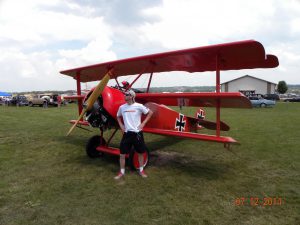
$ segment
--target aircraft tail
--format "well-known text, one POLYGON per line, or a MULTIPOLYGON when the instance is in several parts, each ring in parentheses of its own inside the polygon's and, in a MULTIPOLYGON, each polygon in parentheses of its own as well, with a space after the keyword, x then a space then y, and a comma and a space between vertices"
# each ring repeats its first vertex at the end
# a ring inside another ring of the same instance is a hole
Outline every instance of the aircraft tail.
MULTIPOLYGON (((190 124, 194 124, 194 128, 195 126, 197 130, 200 130, 206 128, 206 129, 215 130, 217 129, 217 125, 216 122, 205 120, 206 114, 205 110, 201 108, 200 108, 196 111, 195 116, 195 118, 189 117, 186 118, 189 120, 190 124)), ((220 129, 223 131, 228 131, 230 128, 227 124, 221 121, 220 122, 220 129)))
POLYGON ((195 117, 198 121, 197 125, 197 129, 201 129, 205 128, 201 125, 200 121, 202 120, 205 120, 206 113, 204 109, 200 108, 195 112, 195 117))

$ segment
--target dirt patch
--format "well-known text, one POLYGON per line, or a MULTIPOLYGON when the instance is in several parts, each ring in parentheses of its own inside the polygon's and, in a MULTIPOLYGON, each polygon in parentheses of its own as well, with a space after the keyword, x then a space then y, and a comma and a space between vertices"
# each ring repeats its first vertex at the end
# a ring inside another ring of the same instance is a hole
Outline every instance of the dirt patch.
POLYGON ((163 166, 168 164, 173 163, 179 160, 182 162, 185 161, 187 162, 189 160, 187 160, 185 155, 180 153, 174 152, 170 152, 156 151, 153 153, 151 153, 150 160, 151 165, 154 166, 163 166))

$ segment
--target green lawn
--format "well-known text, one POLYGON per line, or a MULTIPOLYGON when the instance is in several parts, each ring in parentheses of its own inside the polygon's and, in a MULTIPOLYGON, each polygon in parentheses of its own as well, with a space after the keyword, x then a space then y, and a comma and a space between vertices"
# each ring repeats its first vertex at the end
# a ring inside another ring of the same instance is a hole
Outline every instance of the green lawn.
MULTIPOLYGON (((92 133, 78 129, 69 137, 64 136, 70 127, 67 120, 77 118, 77 111, 74 105, 58 108, 0 107, 0 224, 7 225, 78 224, 82 225, 101 224, 194 224, 300 224, 300 155, 299 151, 300 147, 300 103, 279 103, 273 108, 237 109, 223 109, 221 119, 231 126, 231 131, 222 134, 231 136, 242 144, 233 146, 232 151, 227 151, 221 144, 191 140, 183 140, 146 134, 145 138, 151 153, 150 165, 146 171, 150 177, 143 179, 134 172, 127 169, 125 181, 117 182, 113 179, 118 170, 118 158, 110 156, 96 159, 89 159, 85 153, 85 145, 88 138, 98 133, 95 129, 92 133), (282 199, 282 203, 268 206, 250 206, 250 197, 256 198, 262 203, 264 198, 282 199), (235 205, 236 198, 245 198, 244 205, 235 205)), ((214 119, 214 109, 207 109, 207 118, 214 119)), ((183 109, 184 113, 192 115, 196 109, 183 109)), ((118 146, 120 135, 112 144, 118 146)))

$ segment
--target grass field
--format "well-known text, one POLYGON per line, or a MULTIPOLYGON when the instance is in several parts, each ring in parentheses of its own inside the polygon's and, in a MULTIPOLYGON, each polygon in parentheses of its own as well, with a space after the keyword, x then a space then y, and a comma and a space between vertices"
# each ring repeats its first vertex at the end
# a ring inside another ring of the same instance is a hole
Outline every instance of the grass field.
MULTIPOLYGON (((70 126, 66 121, 76 118, 77 111, 74 105, 58 108, 0 107, 0 225, 20 224, 24 225, 63 224, 78 224, 82 225, 101 224, 194 224, 292 224, 300 224, 300 128, 300 103, 278 103, 274 108, 240 109, 222 109, 222 120, 231 125, 231 130, 225 134, 238 140, 242 145, 233 146, 232 153, 224 149, 222 144, 177 139, 146 134, 145 138, 151 153, 150 165, 147 169, 148 179, 143 179, 134 172, 127 169, 125 181, 117 182, 113 179, 118 170, 118 158, 110 156, 96 159, 89 159, 85 153, 85 145, 88 138, 97 133, 96 129, 91 133, 78 129, 69 137, 64 137, 70 126), (277 198, 268 206, 250 205, 256 201, 264 203, 264 198, 277 198), (244 201, 244 205, 236 205, 236 198, 244 201), (254 202, 249 201, 253 197, 254 202)), ((215 112, 211 109, 207 109, 208 118, 213 120, 215 112)), ((184 112, 193 116, 195 109, 183 109, 184 112)), ((120 135, 112 144, 118 146, 120 135)))

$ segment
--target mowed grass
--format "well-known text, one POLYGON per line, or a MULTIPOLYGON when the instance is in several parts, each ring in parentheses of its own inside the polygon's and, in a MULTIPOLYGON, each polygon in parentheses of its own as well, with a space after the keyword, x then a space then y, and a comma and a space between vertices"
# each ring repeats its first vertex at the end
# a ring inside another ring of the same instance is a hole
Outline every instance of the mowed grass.
MULTIPOLYGON (((138 176, 135 171, 126 170, 125 181, 117 182, 113 179, 118 170, 118 158, 111 156, 95 159, 88 158, 85 153, 85 145, 89 137, 98 134, 97 129, 90 133, 77 128, 70 137, 64 136, 70 127, 67 120, 77 118, 77 110, 74 104, 60 108, 0 107, 0 225, 25 224, 73 224, 196 224, 300 224, 300 179, 299 174, 300 150, 300 103, 279 103, 273 108, 235 109, 222 109, 221 119, 231 126, 231 130, 221 135, 233 137, 242 144, 233 146, 230 152, 221 144, 145 134, 145 138, 151 153, 150 165, 146 169, 149 176, 146 180, 138 176), (256 197, 262 204, 265 197, 282 198, 282 205, 254 206, 250 204, 250 197, 256 197), (235 205, 236 198, 245 198, 244 205, 235 205)), ((207 109, 207 119, 214 119, 216 112, 212 109, 207 109)), ((183 112, 189 115, 194 115, 195 108, 184 108, 183 112)), ((118 146, 120 135, 111 144, 118 146)))

